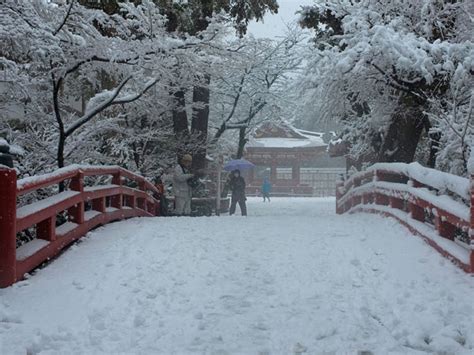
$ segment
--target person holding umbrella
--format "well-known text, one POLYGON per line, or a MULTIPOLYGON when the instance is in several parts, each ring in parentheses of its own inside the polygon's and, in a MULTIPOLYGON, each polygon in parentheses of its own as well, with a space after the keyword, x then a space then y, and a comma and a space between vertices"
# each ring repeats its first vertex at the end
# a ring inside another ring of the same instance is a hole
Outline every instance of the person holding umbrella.
POLYGON ((238 203, 241 211, 242 217, 247 215, 246 203, 245 188, 246 186, 244 178, 240 175, 240 171, 236 169, 236 170, 232 171, 231 177, 229 183, 229 188, 232 192, 231 203, 229 213, 231 215, 235 214, 237 202, 238 203))
POLYGON ((232 172, 226 186, 232 191, 231 204, 229 211, 230 216, 235 213, 237 203, 239 204, 241 211, 242 215, 247 216, 245 189, 246 186, 244 178, 241 175, 239 171, 251 169, 256 165, 244 159, 235 159, 227 162, 224 166, 224 170, 232 172))
POLYGON ((248 170, 253 168, 256 166, 252 163, 244 159, 237 159, 235 160, 231 160, 227 162, 224 166, 224 170, 229 171, 240 170, 238 171, 248 170))

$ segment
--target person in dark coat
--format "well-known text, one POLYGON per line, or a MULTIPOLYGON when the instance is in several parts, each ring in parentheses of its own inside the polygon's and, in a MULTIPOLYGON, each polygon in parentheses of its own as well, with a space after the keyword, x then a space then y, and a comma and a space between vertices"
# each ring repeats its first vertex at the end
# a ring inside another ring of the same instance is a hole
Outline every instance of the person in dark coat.
POLYGON ((245 189, 246 186, 244 178, 240 174, 240 170, 233 170, 231 178, 229 182, 229 188, 232 192, 231 203, 229 214, 231 215, 235 213, 237 202, 240 208, 242 216, 247 216, 246 202, 245 189))
POLYGON ((13 158, 11 154, 10 153, 10 147, 6 141, 2 139, 0 139, 0 165, 7 166, 8 168, 12 168, 14 167, 13 162, 13 158))

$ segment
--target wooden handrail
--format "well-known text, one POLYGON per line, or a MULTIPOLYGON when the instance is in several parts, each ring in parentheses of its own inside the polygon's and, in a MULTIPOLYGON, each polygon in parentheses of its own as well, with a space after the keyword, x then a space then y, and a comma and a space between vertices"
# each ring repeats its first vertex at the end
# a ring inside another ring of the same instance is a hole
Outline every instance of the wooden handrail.
POLYGON ((474 272, 474 223, 471 200, 474 200, 469 179, 464 178, 422 167, 418 164, 387 163, 373 165, 363 172, 355 174, 345 181, 338 182, 336 189, 336 213, 341 214, 347 212, 366 212, 377 213, 392 217, 406 226, 415 234, 422 236, 427 242, 444 255, 448 257, 468 272, 474 272), (457 239, 461 233, 464 237, 464 242, 457 239))
POLYGON ((99 167, 101 166, 78 165, 73 165, 59 169, 52 173, 25 178, 17 181, 17 193, 19 196, 44 188, 61 183, 74 177, 80 171, 86 176, 95 176, 112 175, 115 173, 122 171, 127 173, 127 176, 130 176, 132 180, 140 178, 143 179, 142 177, 117 166, 107 166, 99 167))
POLYGON ((344 184, 344 189, 347 190, 351 188, 358 179, 364 179, 368 177, 372 174, 378 174, 380 178, 384 174, 392 176, 402 176, 412 181, 430 188, 434 190, 438 190, 443 189, 449 191, 467 202, 470 200, 470 190, 469 179, 464 178, 429 168, 424 167, 417 163, 406 164, 404 163, 376 163, 364 171, 354 174, 347 179, 344 184))
POLYGON ((118 166, 88 166, 73 165, 48 174, 16 180, 16 170, 0 167, 0 287, 6 287, 23 278, 23 275, 59 253, 65 247, 99 225, 126 218, 145 216, 157 216, 159 212, 158 189, 143 177, 118 166), (20 207, 17 204, 17 197, 56 185, 70 180, 68 190, 56 193, 49 197, 20 207), (99 176, 111 175, 112 179, 111 184, 88 187, 84 185, 84 177, 99 176), (36 239, 16 248, 17 233, 34 227, 36 231, 36 239), (57 215, 65 211, 68 217, 66 223, 57 226, 57 215), (123 184, 123 178, 133 181, 137 188, 130 188, 123 184))

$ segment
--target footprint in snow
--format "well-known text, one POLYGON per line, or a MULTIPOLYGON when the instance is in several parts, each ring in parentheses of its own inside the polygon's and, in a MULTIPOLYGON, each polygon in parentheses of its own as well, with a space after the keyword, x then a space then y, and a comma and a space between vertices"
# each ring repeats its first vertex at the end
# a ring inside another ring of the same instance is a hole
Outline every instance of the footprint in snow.
POLYGON ((356 259, 353 259, 349 262, 354 266, 359 267, 361 264, 360 260, 356 259))
POLYGON ((96 330, 103 331, 107 329, 107 328, 104 321, 104 315, 102 312, 99 312, 91 314, 87 317, 89 318, 89 323, 91 327, 92 328, 96 330))
MULTIPOLYGON (((192 346, 198 346, 203 344, 203 342, 200 337, 196 337, 192 340, 191 345, 192 346)), ((194 351, 196 351, 196 349, 191 349, 194 351)))
POLYGON ((250 308, 252 305, 252 303, 246 300, 242 300, 239 305, 240 307, 245 308, 250 308))
POLYGON ((230 353, 225 350, 221 349, 217 350, 216 350, 211 353, 211 355, 229 355, 230 353))
POLYGON ((332 337, 332 336, 336 335, 337 331, 337 329, 335 328, 331 328, 316 335, 315 339, 318 340, 322 340, 326 338, 332 337))
POLYGON ((134 319, 134 326, 137 328, 144 326, 146 319, 143 315, 137 314, 134 319))
POLYGON ((203 319, 203 313, 201 312, 199 312, 195 314, 194 317, 194 318, 199 320, 203 319))
POLYGON ((149 299, 156 299, 158 295, 156 292, 149 292, 148 294, 147 292, 146 298, 149 299))
POLYGON ((21 324, 22 322, 22 321, 19 315, 5 314, 0 313, 0 323, 8 323, 21 324))
MULTIPOLYGON (((30 282, 26 280, 22 280, 24 281, 20 281, 13 285, 13 287, 17 288, 29 286, 30 284, 30 282)), ((31 277, 30 273, 29 275, 28 273, 28 277, 31 277)), ((26 273, 25 275, 27 275, 26 273)))
POLYGON ((81 290, 85 288, 85 286, 84 285, 77 281, 73 281, 72 283, 75 287, 76 289, 81 290))
POLYGON ((266 277, 263 279, 263 283, 269 285, 267 284, 272 284, 274 283, 274 279, 271 277, 266 277))
POLYGON ((307 347, 299 343, 296 343, 293 349, 293 353, 296 355, 299 355, 307 352, 307 347))
POLYGON ((263 322, 259 322, 254 325, 254 328, 258 330, 265 331, 269 329, 269 327, 265 324, 263 322))

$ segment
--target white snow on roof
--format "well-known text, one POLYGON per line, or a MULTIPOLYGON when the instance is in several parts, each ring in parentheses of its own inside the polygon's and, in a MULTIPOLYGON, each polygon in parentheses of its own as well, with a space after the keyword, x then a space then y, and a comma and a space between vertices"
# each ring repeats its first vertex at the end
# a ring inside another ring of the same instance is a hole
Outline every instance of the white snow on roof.
POLYGON ((288 131, 292 131, 294 137, 262 137, 260 138, 252 137, 250 141, 247 146, 249 147, 272 148, 297 148, 320 147, 328 146, 323 140, 324 133, 320 132, 316 132, 304 130, 299 129, 287 123, 278 127, 285 129, 288 131), (301 138, 295 138, 295 136, 299 136, 301 138))
MULTIPOLYGON (((306 138, 283 138, 285 137, 271 138, 267 137, 263 138, 255 138, 251 139, 248 145, 249 147, 258 148, 301 148, 320 147, 324 147, 327 145, 320 136, 311 135, 302 133, 305 131, 297 131, 306 138)), ((314 134, 317 132, 310 132, 314 134)))
POLYGON ((275 138, 271 137, 254 138, 249 141, 248 146, 250 147, 273 148, 299 148, 318 147, 322 147, 328 145, 322 140, 323 133, 319 132, 313 132, 309 131, 301 130, 291 127, 296 133, 300 134, 303 138, 293 138, 279 137, 275 138))
POLYGON ((320 137, 307 137, 307 139, 287 138, 255 138, 250 141, 247 147, 275 148, 297 148, 320 147, 327 146, 320 137))
POLYGON ((322 132, 316 132, 304 130, 299 129, 295 129, 298 133, 303 135, 307 137, 309 136, 314 137, 318 137, 322 138, 324 135, 324 133, 322 132))

